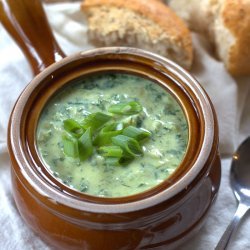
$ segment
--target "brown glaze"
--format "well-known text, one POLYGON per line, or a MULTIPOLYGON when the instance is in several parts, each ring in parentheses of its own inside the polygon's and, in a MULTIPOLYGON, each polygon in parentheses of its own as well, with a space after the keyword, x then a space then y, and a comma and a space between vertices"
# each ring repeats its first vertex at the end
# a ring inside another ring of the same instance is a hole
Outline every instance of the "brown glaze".
MULTIPOLYGON (((162 185, 143 193, 144 197, 151 195, 170 186, 173 182, 177 181, 182 177, 184 172, 191 166, 193 161, 197 158, 197 152, 202 143, 203 130, 195 110, 193 109, 191 96, 185 95, 180 87, 176 86, 176 84, 153 68, 148 68, 141 62, 136 63, 136 58, 132 65, 131 62, 126 60, 127 56, 131 57, 130 53, 126 56, 126 50, 124 50, 123 55, 109 55, 114 58, 106 59, 106 54, 102 55, 100 50, 100 55, 95 55, 95 59, 88 62, 88 58, 85 63, 84 58, 80 59, 81 63, 80 71, 77 65, 70 72, 65 69, 63 71, 63 77, 66 71, 67 78, 62 80, 61 76, 57 76, 57 72, 54 72, 53 77, 53 82, 48 83, 44 83, 44 89, 41 91, 42 95, 37 97, 34 101, 30 103, 30 112, 26 113, 28 124, 26 124, 24 119, 21 122, 21 127, 27 127, 27 131, 29 131, 27 138, 23 137, 29 144, 29 150, 31 157, 35 157, 36 165, 43 166, 42 162, 37 156, 36 146, 34 143, 36 140, 36 134, 34 128, 36 128, 40 114, 44 106, 52 95, 59 89, 60 89, 66 84, 64 83, 74 81, 79 77, 102 72, 127 72, 139 75, 145 78, 149 78, 164 88, 179 100, 180 104, 184 107, 184 111, 191 129, 189 131, 190 138, 185 160, 174 174, 169 177, 167 182, 162 185), (45 89, 49 87, 49 92, 45 89)), ((54 179, 47 171, 45 167, 42 167, 41 170, 45 176, 62 189, 69 193, 87 200, 90 199, 88 195, 75 191, 71 189, 54 179)), ((112 203, 116 202, 119 203, 122 201, 126 202, 139 199, 137 194, 132 196, 115 199, 116 198, 106 198, 102 201, 106 203, 112 203)), ((90 200, 95 200, 99 202, 101 198, 95 197, 91 197, 90 200)), ((74 60, 75 66, 76 64, 76 60, 74 60)))
POLYGON ((14 0, 0 0, 0 20, 6 29, 14 39, 22 50, 23 51, 31 66, 34 74, 37 74, 43 70, 48 66, 54 62, 60 60, 65 56, 55 40, 50 28, 40 1, 41 0, 22 0, 18 1, 14 0))
MULTIPOLYGON (((195 80, 184 70, 175 64, 157 55, 139 49, 117 48, 103 48, 75 54, 60 61, 47 68, 35 78, 25 89, 18 99, 10 117, 8 133, 8 144, 12 165, 11 169, 14 198, 18 209, 25 222, 47 242, 51 245, 61 249, 89 249, 93 250, 140 249, 168 249, 175 248, 199 230, 216 196, 220 181, 220 160, 218 154, 218 128, 215 113, 211 103, 205 92, 195 80), (149 78, 174 95, 182 107, 188 120, 190 137, 187 152, 177 171, 168 179, 158 186, 146 192, 131 196, 120 198, 104 198, 90 196, 73 190, 57 181, 46 169, 38 157, 35 141, 35 135, 38 118, 44 106, 50 97, 65 85, 79 77, 106 71, 119 72, 125 72, 149 78)), ((19 25, 10 26, 16 31, 9 30, 26 52, 25 42, 19 42, 24 37, 19 34, 19 25)), ((60 48, 56 44, 55 49, 49 49, 50 59, 43 62, 44 68, 55 58, 52 54, 60 48)), ((17 9, 13 7, 14 1, 1 1, 1 11, 12 5, 14 13, 17 9)), ((31 8, 27 0, 22 0, 19 8, 31 8)), ((34 49, 37 40, 29 37, 30 32, 24 32, 29 38, 30 45, 34 43, 34 49)), ((46 57, 46 53, 42 52, 37 53, 42 61, 46 57)), ((1 19, 11 17, 1 13, 1 19)), ((5 25, 9 26, 10 21, 5 21, 5 25)), ((34 1, 38 7, 38 1, 34 1)))
POLYGON ((199 229, 213 201, 218 190, 220 179, 220 165, 217 148, 218 144, 218 131, 215 115, 207 96, 195 80, 188 75, 185 71, 166 60, 148 52, 130 48, 107 48, 81 53, 65 58, 60 62, 49 67, 35 78, 27 87, 19 98, 10 119, 8 143, 13 166, 12 173, 14 196, 18 208, 25 221, 44 239, 52 245, 65 249, 145 249, 158 249, 175 247, 199 229), (157 83, 163 85, 178 99, 183 108, 188 120, 190 132, 190 139, 187 153, 181 165, 173 176, 162 184, 144 193, 128 197, 112 199, 88 196, 73 190, 56 181, 48 172, 40 161, 36 151, 34 140, 37 122, 40 112, 50 96, 67 83, 80 76, 96 72, 111 71, 124 71, 150 78, 157 83))
MULTIPOLYGON (((116 214, 112 214, 114 222, 90 224, 88 220, 94 217, 103 220, 104 214, 85 213, 86 218, 79 221, 76 221, 59 216, 42 205, 40 200, 34 199, 18 179, 17 175, 13 173, 12 178, 15 201, 22 216, 26 223, 39 235, 48 243, 60 249, 90 249, 97 250, 101 249, 106 250, 115 249, 173 249, 177 247, 199 231, 207 215, 209 209, 217 193, 220 180, 220 167, 219 158, 217 158, 217 164, 214 163, 208 175, 190 186, 180 197, 175 197, 173 202, 167 201, 157 208, 151 207, 147 214, 142 211, 129 214, 119 214, 118 210, 116 214), (120 222, 117 221, 120 217, 120 222)), ((58 211, 63 212, 62 207, 58 211)))

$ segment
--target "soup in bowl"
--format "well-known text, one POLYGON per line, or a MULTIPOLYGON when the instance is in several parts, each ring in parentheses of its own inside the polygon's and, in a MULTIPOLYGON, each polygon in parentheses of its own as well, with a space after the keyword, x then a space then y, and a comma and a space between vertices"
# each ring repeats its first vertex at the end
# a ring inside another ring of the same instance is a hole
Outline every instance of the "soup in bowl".
POLYGON ((152 188, 161 183, 171 175, 180 164, 186 151, 188 140, 188 125, 182 108, 173 96, 161 87, 148 79, 126 73, 120 73, 108 72, 77 79, 61 90, 46 106, 42 112, 38 125, 37 134, 37 147, 42 160, 55 177, 65 184, 87 194, 104 197, 119 197, 136 194, 152 188))
POLYGON ((50 66, 34 78, 19 97, 11 115, 8 134, 8 142, 12 165, 12 179, 15 202, 24 220, 50 245, 61 248, 88 249, 151 249, 174 248, 196 233, 200 228, 216 196, 220 181, 220 162, 218 152, 218 131, 216 117, 213 107, 205 91, 191 75, 173 62, 152 53, 132 48, 113 47, 96 49, 72 55, 50 66))

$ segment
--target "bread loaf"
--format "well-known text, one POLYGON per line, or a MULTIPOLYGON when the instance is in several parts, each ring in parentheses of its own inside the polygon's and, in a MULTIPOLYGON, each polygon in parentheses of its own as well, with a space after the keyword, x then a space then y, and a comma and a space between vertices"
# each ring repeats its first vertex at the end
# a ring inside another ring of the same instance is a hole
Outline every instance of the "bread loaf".
POLYGON ((214 46, 219 59, 224 62, 225 66, 231 74, 236 76, 245 75, 250 75, 250 0, 203 0, 199 1, 195 0, 171 0, 167 1, 169 5, 179 16, 185 20, 188 25, 192 30, 200 32, 206 35, 214 46))
POLYGON ((128 46, 142 48, 159 54, 173 60, 188 70, 191 66, 193 58, 192 43, 190 32, 183 21, 170 9, 165 4, 159 0, 86 0, 82 3, 81 8, 86 15, 88 23, 88 35, 90 42, 98 46, 128 46))

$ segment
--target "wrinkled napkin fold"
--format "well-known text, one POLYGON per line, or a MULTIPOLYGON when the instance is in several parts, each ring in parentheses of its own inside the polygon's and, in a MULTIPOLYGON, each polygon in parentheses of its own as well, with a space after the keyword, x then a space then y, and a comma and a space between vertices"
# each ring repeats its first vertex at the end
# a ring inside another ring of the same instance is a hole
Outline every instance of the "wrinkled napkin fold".
MULTIPOLYGON (((6 138, 8 119, 12 108, 19 94, 32 78, 31 70, 23 55, 13 41, 7 34, 1 25, 0 27, 0 133, 0 222, 1 226, 0 249, 50 249, 50 247, 40 240, 24 223, 21 219, 15 207, 11 193, 10 172, 9 174, 10 164, 7 149, 6 138)), ((250 108, 250 77, 235 78, 229 75, 220 61, 217 61, 207 40, 197 34, 193 34, 193 39, 195 52, 194 63, 191 72, 197 79, 205 89, 213 102, 218 117, 220 136, 220 149, 221 155, 225 157, 231 155, 235 148, 246 136, 250 134, 250 116, 249 112, 250 108)), ((93 46, 88 43, 86 34, 87 30, 86 22, 83 15, 79 9, 79 3, 70 3, 66 4, 53 4, 46 6, 46 11, 57 40, 67 55, 78 51, 93 48, 93 46)), ((205 225, 196 237, 186 244, 182 249, 213 249, 216 243, 228 224, 236 205, 233 195, 229 187, 228 176, 230 160, 224 159, 222 162, 222 187, 219 193, 219 198, 213 208, 205 225)), ((234 243, 235 249, 250 249, 250 242, 247 238, 246 230, 250 228, 250 223, 245 221, 242 226, 234 243)))

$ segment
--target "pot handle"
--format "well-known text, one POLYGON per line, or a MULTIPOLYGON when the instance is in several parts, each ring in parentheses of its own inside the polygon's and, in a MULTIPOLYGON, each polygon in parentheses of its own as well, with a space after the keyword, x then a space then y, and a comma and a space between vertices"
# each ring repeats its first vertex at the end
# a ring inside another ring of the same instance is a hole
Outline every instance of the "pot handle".
POLYGON ((23 52, 30 64, 35 75, 44 70, 48 66, 53 63, 65 57, 65 55, 59 46, 55 39, 53 35, 40 0, 0 0, 0 20, 5 28, 12 37, 16 42, 23 52))

